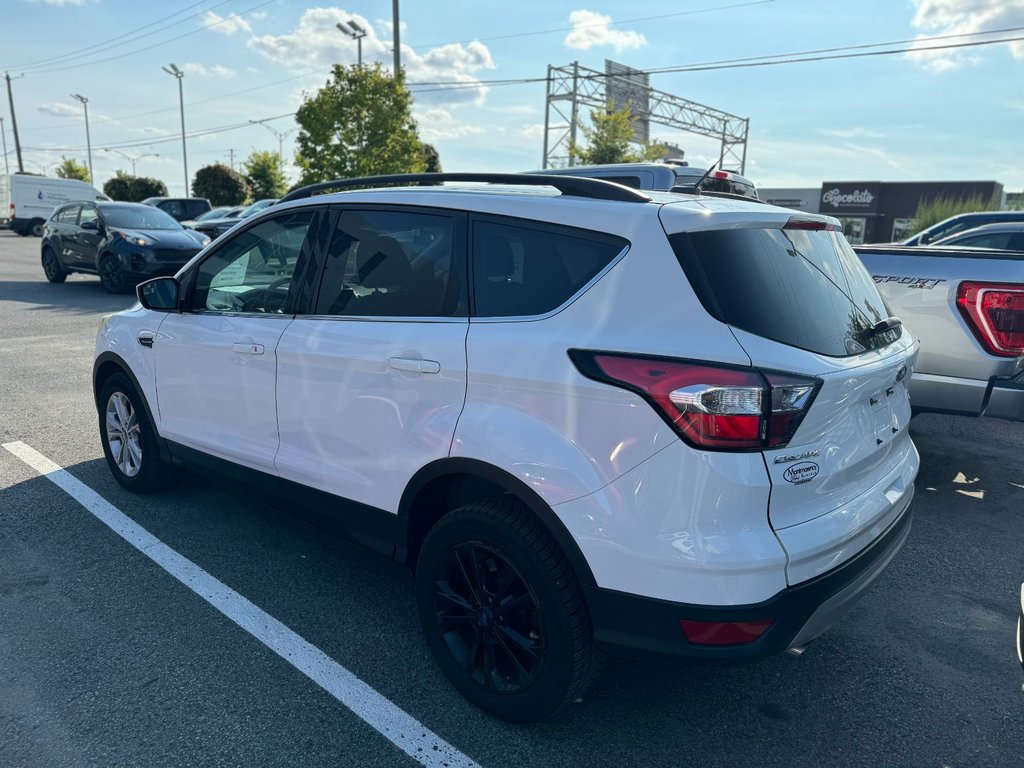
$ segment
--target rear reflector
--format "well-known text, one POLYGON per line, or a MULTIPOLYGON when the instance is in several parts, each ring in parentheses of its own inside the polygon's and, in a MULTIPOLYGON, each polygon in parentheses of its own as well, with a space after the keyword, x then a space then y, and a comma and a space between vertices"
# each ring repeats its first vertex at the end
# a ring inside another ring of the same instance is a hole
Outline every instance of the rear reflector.
POLYGON ((743 368, 652 357, 570 350, 570 357, 582 373, 590 378, 636 392, 651 404, 687 443, 699 448, 721 450, 761 450, 767 447, 781 447, 789 442, 808 410, 820 385, 819 380, 778 373, 765 373, 753 368, 743 368))
POLYGON ((758 639, 774 622, 770 619, 760 619, 746 622, 715 622, 684 620, 680 620, 679 624, 687 640, 693 644, 706 645, 738 645, 752 642, 758 639))
POLYGON ((959 285, 957 292, 957 307, 979 342, 993 355, 1004 357, 1015 357, 1024 355, 1024 284, 1009 284, 964 282, 959 285))

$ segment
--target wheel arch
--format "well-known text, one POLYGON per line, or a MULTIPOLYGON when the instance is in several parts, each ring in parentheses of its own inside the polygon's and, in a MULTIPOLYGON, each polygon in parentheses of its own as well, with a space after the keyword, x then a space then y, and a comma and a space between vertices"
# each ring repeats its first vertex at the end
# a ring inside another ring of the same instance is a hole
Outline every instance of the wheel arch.
POLYGON ((159 445, 161 458, 167 461, 171 461, 171 455, 164 440, 160 437, 157 427, 157 422, 146 398, 142 386, 125 361, 115 353, 106 350, 98 356, 94 362, 93 371, 93 390, 94 400, 98 413, 101 407, 99 400, 100 393, 107 380, 114 374, 122 373, 129 378, 138 395, 147 418, 159 445))
POLYGON ((459 506, 479 499, 501 494, 509 494, 525 505, 540 521, 556 542, 569 561, 580 584, 591 586, 597 585, 592 571, 579 546, 565 525, 539 494, 515 476, 500 468, 482 461, 460 457, 440 459, 420 469, 408 483, 402 495, 398 510, 399 528, 395 559, 414 570, 420 547, 430 529, 447 513, 459 506))

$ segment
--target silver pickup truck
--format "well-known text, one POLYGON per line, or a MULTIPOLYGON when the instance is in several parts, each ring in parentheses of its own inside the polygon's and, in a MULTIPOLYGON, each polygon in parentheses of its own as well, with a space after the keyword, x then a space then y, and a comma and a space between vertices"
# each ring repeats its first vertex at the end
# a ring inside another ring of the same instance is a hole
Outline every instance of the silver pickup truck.
POLYGON ((1024 253, 953 247, 908 247, 884 245, 854 247, 890 307, 890 313, 899 318, 907 329, 921 340, 921 349, 910 387, 911 404, 916 411, 932 411, 1024 421, 1024 253))

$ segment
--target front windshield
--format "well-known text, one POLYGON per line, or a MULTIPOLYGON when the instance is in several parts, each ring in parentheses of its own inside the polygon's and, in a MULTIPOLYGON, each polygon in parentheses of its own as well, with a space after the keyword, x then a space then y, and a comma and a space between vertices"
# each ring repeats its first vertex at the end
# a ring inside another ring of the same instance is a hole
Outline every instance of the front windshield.
POLYGON ((161 210, 150 206, 125 206, 121 207, 103 207, 102 213, 107 225, 113 228, 143 230, 177 230, 182 229, 181 225, 168 214, 161 210))
POLYGON ((268 207, 273 204, 276 200, 263 200, 254 203, 248 207, 240 214, 240 218, 245 218, 254 214, 268 207))
POLYGON ((227 216, 233 210, 229 208, 219 208, 217 209, 213 209, 203 214, 196 218, 196 221, 204 221, 212 219, 221 218, 227 216))

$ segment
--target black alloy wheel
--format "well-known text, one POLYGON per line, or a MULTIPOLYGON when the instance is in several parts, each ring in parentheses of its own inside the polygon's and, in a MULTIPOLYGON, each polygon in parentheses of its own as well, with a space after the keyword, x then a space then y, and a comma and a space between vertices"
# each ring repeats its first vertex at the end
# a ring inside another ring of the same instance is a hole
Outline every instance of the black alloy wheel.
POLYGON ((128 276, 118 258, 112 254, 108 254, 102 257, 99 266, 99 274, 102 286, 106 290, 111 293, 116 294, 124 293, 127 289, 128 285, 128 276))
POLYGON ((41 261, 44 273, 48 281, 52 283, 63 283, 66 279, 68 273, 64 270, 52 248, 47 247, 43 249, 41 261))
POLYGON ((566 557, 537 516, 513 496, 505 495, 469 503, 444 515, 426 535, 415 566, 417 606, 426 641, 438 665, 456 689, 472 703, 496 717, 513 722, 532 722, 545 719, 580 698, 596 679, 603 665, 604 654, 594 646, 593 632, 583 592, 566 557))
POLYGON ((435 583, 434 600, 438 629, 455 661, 475 683, 498 693, 514 693, 529 687, 536 679, 541 669, 545 654, 543 624, 537 599, 516 569, 495 548, 481 542, 468 542, 450 549, 442 559, 435 583))

